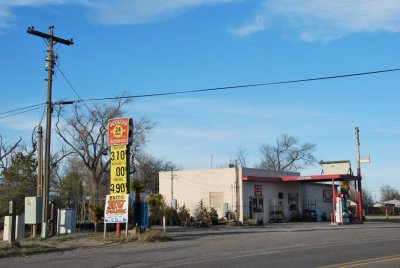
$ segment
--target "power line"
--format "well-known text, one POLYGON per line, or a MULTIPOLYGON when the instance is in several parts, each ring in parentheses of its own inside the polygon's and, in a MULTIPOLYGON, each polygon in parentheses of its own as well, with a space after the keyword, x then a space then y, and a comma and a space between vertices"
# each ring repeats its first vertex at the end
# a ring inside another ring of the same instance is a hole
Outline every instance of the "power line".
MULTIPOLYGON (((192 93, 197 93, 213 91, 226 90, 254 87, 267 86, 286 84, 299 83, 315 81, 324 80, 336 79, 343 78, 368 75, 399 71, 400 71, 400 68, 396 68, 394 69, 390 69, 366 72, 347 74, 338 75, 321 77, 311 78, 292 80, 273 82, 263 83, 249 84, 219 87, 200 89, 194 90, 178 91, 159 93, 155 93, 139 95, 124 96, 116 97, 93 98, 84 100, 81 101, 90 101, 113 100, 121 99, 138 98, 151 97, 171 95, 187 94, 192 93)), ((78 99, 76 102, 80 102, 78 99)))
MULTIPOLYGON (((160 93, 156 93, 137 95, 124 96, 83 99, 68 101, 58 101, 53 104, 69 104, 90 101, 115 100, 121 99, 140 98, 173 95, 187 94, 194 93, 209 92, 223 90, 229 90, 245 88, 267 86, 286 84, 300 83, 327 80, 344 78, 377 74, 392 72, 400 71, 400 68, 396 68, 392 69, 389 69, 374 71, 355 73, 320 77, 291 80, 273 82, 250 84, 238 85, 230 86, 209 88, 193 90, 180 91, 176 91, 160 93)), ((0 113, 0 115, 9 113, 20 110, 28 109, 34 107, 45 105, 45 103, 35 105, 0 113)), ((6 117, 0 117, 1 119, 6 117)), ((31 110, 27 110, 26 112, 31 110)))
POLYGON ((41 104, 36 104, 34 105, 21 108, 19 108, 8 111, 0 113, 0 115, 8 114, 11 113, 23 110, 32 108, 36 107, 40 107, 39 108, 45 105, 47 103, 39 103, 41 104))
MULTIPOLYGON (((29 109, 24 111, 18 112, 8 115, 0 117, 0 119, 2 119, 14 116, 28 112, 40 109, 43 107, 34 107, 36 108, 29 109)), ((45 105, 42 106, 45 107, 45 105)))
MULTIPOLYGON (((83 102, 85 106, 91 114, 91 111, 89 107, 88 107, 86 103, 81 97, 67 78, 65 74, 62 71, 59 66, 59 64, 55 64, 56 67, 60 73, 71 89, 72 89, 79 99, 79 100, 83 102)), ((95 108, 95 109, 97 108, 93 105, 95 108)))

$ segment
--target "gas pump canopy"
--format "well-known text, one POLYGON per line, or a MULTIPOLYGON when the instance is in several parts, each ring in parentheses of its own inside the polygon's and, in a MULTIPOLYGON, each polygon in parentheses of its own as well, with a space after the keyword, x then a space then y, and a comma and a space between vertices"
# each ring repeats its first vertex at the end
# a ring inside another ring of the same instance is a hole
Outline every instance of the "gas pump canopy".
POLYGON ((327 175, 322 175, 300 176, 293 176, 271 177, 265 177, 247 176, 243 176, 242 179, 244 181, 253 181, 274 182, 301 182, 299 181, 305 182, 309 181, 310 182, 323 182, 342 181, 346 181, 361 180, 360 176, 349 175, 339 174, 331 174, 327 175))

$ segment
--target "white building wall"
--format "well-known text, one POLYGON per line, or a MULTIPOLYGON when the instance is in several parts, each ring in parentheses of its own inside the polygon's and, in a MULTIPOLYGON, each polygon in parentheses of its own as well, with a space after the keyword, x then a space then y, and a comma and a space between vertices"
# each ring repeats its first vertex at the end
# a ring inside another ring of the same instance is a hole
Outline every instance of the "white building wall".
MULTIPOLYGON (((187 171, 173 171, 173 198, 177 200, 178 206, 185 206, 190 209, 191 214, 196 215, 198 204, 202 199, 204 204, 207 208, 211 208, 210 203, 210 193, 216 193, 211 195, 222 198, 217 207, 213 207, 217 210, 219 218, 224 216, 223 205, 227 202, 230 210, 234 212, 236 209, 236 168, 222 168, 220 169, 197 170, 187 171)), ((159 188, 160 192, 164 197, 167 203, 171 205, 171 172, 159 172, 159 188)), ((241 174, 239 174, 239 187, 241 187, 241 174)))
MULTIPOLYGON (((243 198, 244 218, 245 220, 250 218, 250 197, 254 197, 254 185, 262 185, 262 195, 264 202, 263 212, 260 214, 257 213, 252 215, 252 219, 262 219, 264 223, 269 222, 271 215, 272 207, 281 205, 283 208, 283 212, 284 220, 289 219, 290 215, 289 207, 288 202, 288 193, 300 193, 300 188, 299 183, 295 182, 294 183, 286 182, 285 183, 279 182, 268 182, 248 181, 244 181, 243 184, 243 198), (283 193, 283 199, 279 199, 278 193, 283 193)), ((298 205, 300 206, 301 200, 299 195, 298 205)))
POLYGON ((328 191, 330 194, 332 191, 332 184, 327 184, 307 182, 308 183, 302 183, 302 196, 303 210, 307 208, 304 206, 308 203, 309 204, 316 204, 316 208, 321 210, 321 212, 325 212, 329 219, 332 211, 332 203, 331 199, 329 200, 324 200, 324 196, 323 194, 324 190, 328 191))

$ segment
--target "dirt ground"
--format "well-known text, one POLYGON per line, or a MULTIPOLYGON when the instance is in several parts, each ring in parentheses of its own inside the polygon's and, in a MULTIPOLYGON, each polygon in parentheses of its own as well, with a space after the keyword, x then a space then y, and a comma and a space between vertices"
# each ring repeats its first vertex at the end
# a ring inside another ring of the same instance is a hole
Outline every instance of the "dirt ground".
POLYGON ((115 232, 111 233, 112 232, 107 233, 105 239, 102 233, 86 232, 88 233, 77 233, 54 236, 47 239, 37 238, 26 238, 11 244, 1 239, 0 244, 0 258, 16 256, 22 256, 59 251, 78 249, 98 247, 106 246, 114 244, 119 244, 135 242, 139 243, 142 242, 156 242, 170 240, 163 232, 155 230, 150 230, 137 236, 134 230, 128 232, 128 238, 125 238, 124 234, 121 234, 121 237, 116 237, 115 232))

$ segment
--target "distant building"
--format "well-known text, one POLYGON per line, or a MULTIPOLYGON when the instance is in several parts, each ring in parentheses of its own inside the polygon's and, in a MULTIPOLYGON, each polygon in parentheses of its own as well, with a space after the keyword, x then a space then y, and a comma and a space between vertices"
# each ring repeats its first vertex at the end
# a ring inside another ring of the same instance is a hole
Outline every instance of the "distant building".
MULTIPOLYGON (((379 208, 383 214, 387 213, 389 215, 400 215, 400 200, 394 199, 393 200, 389 200, 375 204, 374 207, 379 208)), ((374 211, 375 213, 375 210, 374 211)))
POLYGON ((333 183, 338 178, 343 179, 343 175, 332 175, 300 176, 301 173, 273 171, 249 168, 236 167, 201 170, 185 170, 159 173, 159 188, 167 203, 173 206, 187 206, 193 215, 197 213, 196 209, 201 199, 208 208, 215 208, 220 218, 226 216, 238 216, 238 220, 242 222, 249 219, 253 219, 261 223, 280 221, 287 221, 299 215, 306 216, 313 220, 321 219, 321 215, 326 215, 328 219, 334 210, 332 200, 334 188, 333 183), (332 182, 330 185, 319 182, 332 182))

